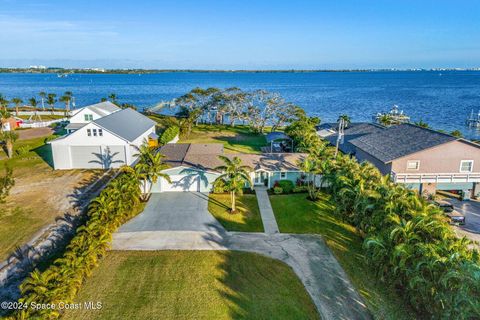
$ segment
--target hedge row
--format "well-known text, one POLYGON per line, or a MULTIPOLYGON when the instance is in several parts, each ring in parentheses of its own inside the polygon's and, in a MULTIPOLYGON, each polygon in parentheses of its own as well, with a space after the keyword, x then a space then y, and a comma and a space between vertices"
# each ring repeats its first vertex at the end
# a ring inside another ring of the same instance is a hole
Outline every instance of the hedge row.
MULTIPOLYGON (((140 212, 140 191, 138 179, 129 173, 123 173, 112 181, 91 203, 88 209, 88 220, 85 225, 78 228, 75 236, 71 241, 62 258, 58 259, 44 271, 35 270, 20 286, 22 296, 19 302, 26 305, 33 302, 37 304, 56 305, 60 303, 72 303, 81 285, 98 264, 101 257, 105 255, 113 234, 119 226, 140 212)), ((61 315, 61 310, 55 309, 34 309, 30 307, 16 312, 13 318, 20 319, 58 319, 61 315)))
POLYGON ((163 145, 168 143, 174 139, 180 132, 180 130, 178 126, 170 126, 165 130, 161 136, 160 141, 161 144, 163 145))

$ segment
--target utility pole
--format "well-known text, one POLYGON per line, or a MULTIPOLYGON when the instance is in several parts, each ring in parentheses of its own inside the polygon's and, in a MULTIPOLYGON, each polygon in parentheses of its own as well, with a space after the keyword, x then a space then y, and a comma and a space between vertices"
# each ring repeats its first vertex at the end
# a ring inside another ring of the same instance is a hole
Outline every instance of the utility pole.
POLYGON ((338 124, 337 138, 336 145, 335 154, 335 158, 337 158, 339 147, 340 142, 343 137, 344 134, 345 122, 343 118, 341 118, 338 124))

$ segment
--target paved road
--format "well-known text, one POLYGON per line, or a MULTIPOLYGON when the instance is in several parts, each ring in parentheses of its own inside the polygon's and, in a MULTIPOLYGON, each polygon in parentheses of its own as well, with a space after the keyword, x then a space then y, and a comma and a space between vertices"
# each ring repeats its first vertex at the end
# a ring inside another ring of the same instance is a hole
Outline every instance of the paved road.
POLYGON ((333 255, 320 236, 310 235, 251 233, 232 232, 220 233, 213 231, 208 232, 188 231, 145 231, 141 232, 127 232, 114 234, 112 249, 117 250, 237 250, 257 253, 280 260, 289 265, 299 277, 316 306, 322 319, 370 319, 371 317, 366 306, 333 255))
POLYGON ((262 220, 264 228, 265 233, 279 233, 279 229, 276 221, 267 191, 266 187, 255 187, 255 191, 262 220))
POLYGON ((456 226, 457 232, 461 235, 466 235, 469 239, 480 242, 480 202, 474 200, 464 201, 460 201, 456 199, 449 198, 445 200, 449 201, 454 206, 456 210, 464 214, 466 219, 466 224, 462 226, 456 226))
MULTIPOLYGON (((349 281, 343 270, 320 236, 312 235, 296 235, 286 234, 276 233, 251 233, 227 232, 208 211, 208 195, 199 193, 177 192, 154 194, 143 212, 126 224, 122 226, 118 232, 114 234, 112 248, 116 250, 236 250, 259 253, 283 261, 291 267, 305 286, 323 319, 371 319, 370 315, 361 298, 349 281)), ((272 225, 276 223, 273 212, 271 212, 272 225)))
POLYGON ((208 211, 208 194, 189 192, 167 192, 163 193, 156 193, 152 195, 144 211, 140 214, 122 226, 121 226, 118 232, 157 231, 165 230, 172 231, 210 231, 225 232, 225 230, 221 225, 208 211))

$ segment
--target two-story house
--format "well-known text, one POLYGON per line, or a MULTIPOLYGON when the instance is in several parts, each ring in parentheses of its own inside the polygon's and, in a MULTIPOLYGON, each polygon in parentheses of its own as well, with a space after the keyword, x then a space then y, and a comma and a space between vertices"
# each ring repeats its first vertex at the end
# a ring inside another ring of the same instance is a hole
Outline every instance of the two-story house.
POLYGON ((107 101, 83 107, 79 109, 73 111, 73 115, 69 120, 69 124, 65 128, 67 131, 67 133, 71 133, 81 128, 87 124, 93 121, 101 118, 121 110, 118 106, 108 101, 107 101))
MULTIPOLYGON (((135 155, 137 152, 136 148, 142 145, 146 141, 159 139, 155 132, 155 122, 142 114, 130 108, 126 108, 109 114, 84 124, 80 127, 57 139, 50 141, 54 167, 56 169, 100 169, 117 168, 123 165, 130 165, 134 163, 136 159, 135 155)), ((89 114, 85 110, 84 115, 89 114)))
MULTIPOLYGON (((480 173, 480 145, 467 140, 429 129, 410 124, 402 124, 390 127, 385 127, 373 124, 353 124, 344 131, 344 136, 340 144, 340 150, 353 155, 360 161, 368 161, 375 165, 383 174, 390 174, 394 182, 406 184, 411 188, 423 193, 433 193, 437 190, 449 190, 462 191, 466 198, 479 193, 480 173)), ((337 137, 334 127, 329 129, 323 128, 319 132, 334 145, 337 137), (327 134, 322 130, 330 130, 331 134, 327 134)))

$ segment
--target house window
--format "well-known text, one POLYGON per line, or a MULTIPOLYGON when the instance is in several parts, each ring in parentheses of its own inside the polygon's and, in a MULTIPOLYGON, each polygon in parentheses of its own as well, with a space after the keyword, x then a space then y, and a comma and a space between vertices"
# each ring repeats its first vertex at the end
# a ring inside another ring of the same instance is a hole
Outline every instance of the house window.
POLYGON ((91 129, 87 129, 87 136, 91 136, 91 129))
POLYGON ((285 172, 281 172, 280 174, 280 178, 283 179, 285 179, 287 177, 287 173, 285 172))
POLYGON ((92 129, 93 131, 93 136, 97 136, 97 129, 92 129))
POLYGON ((93 115, 91 114, 85 114, 84 117, 85 121, 93 121, 93 115))
POLYGON ((462 160, 460 166, 460 172, 472 172, 473 170, 473 160, 462 160))
POLYGON ((416 160, 410 160, 408 161, 407 162, 407 170, 418 170, 420 165, 420 161, 416 160))
POLYGON ((102 129, 98 129, 98 134, 99 136, 103 136, 103 130, 102 129))

